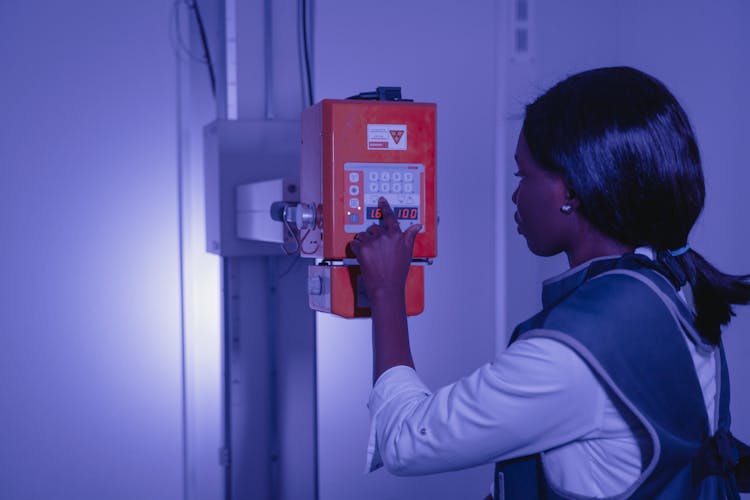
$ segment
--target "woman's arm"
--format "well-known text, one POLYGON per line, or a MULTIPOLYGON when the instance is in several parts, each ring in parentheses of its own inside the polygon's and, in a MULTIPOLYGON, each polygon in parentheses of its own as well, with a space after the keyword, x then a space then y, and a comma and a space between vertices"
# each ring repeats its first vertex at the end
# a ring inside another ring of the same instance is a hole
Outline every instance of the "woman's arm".
POLYGON ((373 225, 364 232, 357 234, 350 247, 357 258, 361 269, 364 286, 371 305, 373 328, 372 332, 373 354, 373 384, 382 373, 394 366, 405 365, 413 368, 414 364, 410 350, 405 302, 405 286, 413 251, 414 241, 422 225, 413 225, 402 233, 399 223, 387 201, 382 196, 379 200, 379 207, 383 215, 380 225, 373 225))
MULTIPOLYGON (((617 411, 585 361, 566 345, 551 338, 520 339, 497 356, 493 363, 488 363, 455 382, 432 393, 411 368, 401 366, 387 372, 376 383, 370 396, 368 407, 372 417, 367 470, 372 471, 383 465, 396 475, 416 475, 461 469, 553 449, 580 439, 600 439, 607 407, 606 437, 613 440, 610 446, 621 447, 623 439, 633 439, 621 417, 616 417, 617 411)), ((574 455, 587 452, 578 448, 574 455)))

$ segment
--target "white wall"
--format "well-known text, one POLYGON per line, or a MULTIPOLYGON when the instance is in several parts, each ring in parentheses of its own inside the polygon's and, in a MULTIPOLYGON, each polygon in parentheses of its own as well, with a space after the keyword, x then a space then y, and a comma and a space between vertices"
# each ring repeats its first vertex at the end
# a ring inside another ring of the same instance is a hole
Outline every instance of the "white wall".
POLYGON ((69 2, 35 1, 0 3, 0 209, 2 244, 0 264, 0 399, 0 497, 11 499, 174 499, 182 497, 181 399, 175 114, 175 74, 167 30, 170 1, 117 3, 80 0, 69 2))
MULTIPOLYGON (((405 97, 438 104, 438 207, 440 218, 436 264, 426 269, 426 311, 409 321, 416 368, 427 384, 436 389, 459 378, 492 358, 495 316, 494 297, 494 244, 495 28, 495 2, 488 0, 475 2, 418 0, 407 2, 388 0, 376 4, 338 0, 316 0, 315 31, 315 99, 345 97, 383 85, 401 85, 405 97)), ((370 418, 366 406, 371 383, 370 320, 342 320, 326 315, 318 315, 318 352, 320 492, 321 499, 482 498, 487 494, 492 475, 491 466, 433 476, 398 478, 383 470, 369 475, 363 474, 370 418)))

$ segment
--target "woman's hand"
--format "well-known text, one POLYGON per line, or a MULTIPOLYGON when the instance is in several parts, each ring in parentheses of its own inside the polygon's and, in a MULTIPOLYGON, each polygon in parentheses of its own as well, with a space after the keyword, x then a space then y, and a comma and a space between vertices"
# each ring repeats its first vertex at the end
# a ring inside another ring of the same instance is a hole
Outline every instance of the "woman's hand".
POLYGON ((402 233, 399 223, 386 199, 381 197, 378 204, 382 214, 381 225, 373 224, 364 232, 358 233, 350 243, 350 247, 357 259, 361 268, 362 277, 366 292, 371 302, 382 295, 403 295, 407 276, 412 257, 415 238, 422 226, 415 224, 402 233))
POLYGON ((379 201, 379 207, 383 216, 381 225, 372 225, 366 232, 358 233, 349 246, 357 258, 361 268, 363 283, 371 305, 373 331, 373 384, 382 373, 394 366, 402 365, 414 367, 409 343, 405 299, 405 286, 413 251, 414 242, 421 225, 415 225, 402 232, 397 219, 387 201, 381 197, 379 201))

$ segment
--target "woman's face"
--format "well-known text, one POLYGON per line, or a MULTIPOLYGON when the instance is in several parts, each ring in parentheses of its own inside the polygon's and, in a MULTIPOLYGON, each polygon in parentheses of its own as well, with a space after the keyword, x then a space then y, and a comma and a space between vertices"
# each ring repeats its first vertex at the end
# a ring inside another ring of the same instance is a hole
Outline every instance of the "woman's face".
POLYGON ((518 139, 515 157, 518 171, 514 174, 519 178, 518 185, 511 198, 516 207, 514 218, 518 226, 518 232, 525 237, 529 248, 534 254, 542 256, 551 256, 567 250, 569 246, 570 224, 570 216, 560 211, 563 205, 571 203, 569 192, 561 176, 543 169, 534 160, 522 132, 518 139))

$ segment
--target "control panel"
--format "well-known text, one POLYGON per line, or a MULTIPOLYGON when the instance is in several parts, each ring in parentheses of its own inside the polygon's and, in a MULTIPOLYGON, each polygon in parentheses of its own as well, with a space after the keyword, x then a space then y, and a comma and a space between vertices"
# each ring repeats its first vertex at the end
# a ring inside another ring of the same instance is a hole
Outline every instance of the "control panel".
POLYGON ((402 232, 412 225, 422 223, 421 197, 424 166, 419 164, 369 163, 348 162, 344 165, 348 208, 344 214, 344 230, 348 233, 359 233, 382 218, 378 204, 379 197, 386 198, 400 224, 402 232))

